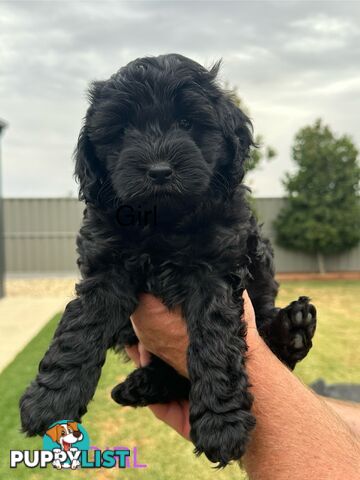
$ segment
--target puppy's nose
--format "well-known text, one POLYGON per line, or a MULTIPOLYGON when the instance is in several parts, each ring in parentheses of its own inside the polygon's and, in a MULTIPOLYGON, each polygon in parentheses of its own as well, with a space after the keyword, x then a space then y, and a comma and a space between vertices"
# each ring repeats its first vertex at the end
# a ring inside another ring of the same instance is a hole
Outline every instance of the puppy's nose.
POLYGON ((73 431, 73 434, 75 438, 78 438, 82 435, 80 431, 73 431))
POLYGON ((150 168, 148 172, 149 177, 155 182, 158 183, 164 183, 170 178, 172 174, 172 170, 170 166, 165 163, 157 163, 150 168))

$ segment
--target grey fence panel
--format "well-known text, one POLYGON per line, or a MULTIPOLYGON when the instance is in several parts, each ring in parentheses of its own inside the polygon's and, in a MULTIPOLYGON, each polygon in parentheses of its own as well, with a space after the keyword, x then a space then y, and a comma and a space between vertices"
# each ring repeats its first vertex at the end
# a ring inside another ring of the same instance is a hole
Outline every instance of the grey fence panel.
MULTIPOLYGON (((81 221, 84 205, 76 199, 60 198, 49 199, 4 199, 4 226, 6 273, 11 274, 73 274, 77 272, 76 263, 75 240, 81 221)), ((278 198, 263 198, 256 200, 256 210, 260 221, 263 225, 262 229, 264 234, 271 240, 274 247, 277 272, 317 272, 317 264, 314 256, 286 250, 276 246, 273 224, 284 201, 278 198)), ((326 258, 326 267, 328 271, 360 271, 360 246, 341 255, 326 258)))
POLYGON ((76 271, 76 262, 75 239, 79 228, 84 207, 77 199, 56 198, 52 199, 4 199, 6 273, 71 273, 76 271))
POLYGON ((340 255, 328 257, 326 260, 326 268, 330 271, 360 271, 360 247, 357 247, 348 252, 344 253, 340 255))

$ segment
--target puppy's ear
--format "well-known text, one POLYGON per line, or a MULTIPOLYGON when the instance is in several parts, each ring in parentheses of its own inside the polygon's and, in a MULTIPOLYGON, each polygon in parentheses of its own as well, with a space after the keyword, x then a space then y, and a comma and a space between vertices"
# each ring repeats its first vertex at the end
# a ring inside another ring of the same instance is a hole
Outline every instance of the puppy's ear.
POLYGON ((234 102, 231 98, 231 96, 225 95, 218 108, 218 112, 220 119, 220 124, 223 130, 223 134, 227 145, 228 156, 229 156, 227 164, 223 168, 222 175, 225 175, 229 182, 229 185, 233 188, 239 184, 243 178, 244 174, 244 164, 250 154, 250 147, 255 146, 253 138, 251 121, 247 116, 234 102))
POLYGON ((99 166, 99 161, 96 156, 94 148, 89 138, 87 125, 84 125, 81 129, 74 155, 75 161, 75 176, 80 184, 79 195, 80 200, 85 200, 86 203, 97 204, 97 199, 102 181, 102 177, 99 166))
POLYGON ((80 186, 79 191, 79 199, 91 204, 98 205, 98 195, 105 176, 104 169, 101 165, 96 155, 95 149, 89 137, 89 124, 100 95, 103 82, 94 82, 91 86, 88 93, 88 97, 91 104, 87 112, 85 119, 85 123, 80 132, 76 148, 74 152, 75 164, 75 176, 80 186))

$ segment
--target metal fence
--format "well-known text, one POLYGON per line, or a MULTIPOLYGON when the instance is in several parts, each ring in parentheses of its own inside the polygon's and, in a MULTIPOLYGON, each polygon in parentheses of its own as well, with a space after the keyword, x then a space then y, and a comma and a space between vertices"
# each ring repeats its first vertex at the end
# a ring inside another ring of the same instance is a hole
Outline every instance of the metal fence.
MULTIPOLYGON (((6 274, 41 274, 45 275, 54 274, 74 274, 76 270, 75 238, 80 225, 82 213, 84 206, 75 199, 65 198, 53 198, 49 199, 5 199, 3 203, 5 226, 4 231, 6 266, 6 274)), ((275 245, 272 225, 284 201, 283 199, 269 198, 256 199, 256 209, 260 220, 263 224, 263 231, 272 241, 274 246, 276 267, 278 272, 317 272, 317 267, 316 257, 285 250, 275 245)), ((326 258, 325 264, 327 271, 339 272, 344 271, 360 271, 360 246, 341 255, 326 258)))
POLYGON ((5 244, 6 274, 21 273, 71 273, 76 271, 75 238, 80 225, 82 213, 84 206, 75 199, 54 198, 54 199, 4 199, 5 244))
MULTIPOLYGON (((4 228, 3 219, 3 210, 2 187, 2 175, 1 152, 1 148, 0 151, 0 299, 4 294, 4 276, 5 266, 4 243, 4 237, 3 232, 4 228)), ((7 125, 4 121, 0 119, 0 142, 1 140, 2 134, 7 125)))

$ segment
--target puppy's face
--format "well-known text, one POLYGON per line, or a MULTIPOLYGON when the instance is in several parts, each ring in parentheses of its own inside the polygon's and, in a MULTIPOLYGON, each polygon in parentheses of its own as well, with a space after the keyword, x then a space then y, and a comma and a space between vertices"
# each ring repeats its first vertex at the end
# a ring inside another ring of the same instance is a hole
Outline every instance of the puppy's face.
POLYGON ((185 211, 213 195, 227 194, 234 184, 240 182, 243 172, 242 163, 248 152, 251 141, 247 118, 218 87, 215 82, 217 67, 209 71, 187 58, 177 55, 168 55, 160 57, 139 59, 130 63, 107 81, 94 83, 90 93, 91 105, 88 111, 84 128, 79 138, 76 170, 85 199, 99 204, 120 201, 128 204, 153 203, 164 206, 171 211, 185 211))

